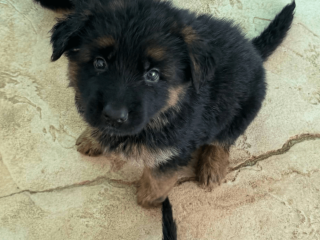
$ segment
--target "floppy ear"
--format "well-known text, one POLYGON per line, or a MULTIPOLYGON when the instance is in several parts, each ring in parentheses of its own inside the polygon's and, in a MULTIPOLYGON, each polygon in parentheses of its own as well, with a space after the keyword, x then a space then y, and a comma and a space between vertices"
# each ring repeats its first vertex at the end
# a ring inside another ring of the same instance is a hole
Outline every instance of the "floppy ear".
POLYGON ((80 35, 87 21, 87 17, 78 17, 74 15, 70 15, 64 19, 59 20, 51 30, 52 35, 51 36, 51 41, 53 52, 51 58, 52 61, 55 61, 59 59, 63 53, 75 48, 79 47, 81 39, 80 35))
POLYGON ((189 57, 190 70, 191 74, 191 79, 194 87, 198 94, 201 87, 205 81, 212 79, 214 74, 215 68, 215 62, 214 53, 209 50, 212 48, 208 43, 208 40, 205 39, 198 34, 196 32, 191 26, 186 26, 188 27, 183 28, 182 33, 183 38, 186 44, 189 57))

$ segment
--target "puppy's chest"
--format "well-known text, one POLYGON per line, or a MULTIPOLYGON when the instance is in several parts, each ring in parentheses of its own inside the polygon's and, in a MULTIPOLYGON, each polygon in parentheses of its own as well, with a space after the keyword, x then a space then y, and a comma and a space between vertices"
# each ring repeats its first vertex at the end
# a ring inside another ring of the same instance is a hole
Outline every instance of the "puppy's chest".
POLYGON ((123 158, 127 161, 135 162, 139 164, 142 164, 146 166, 154 167, 169 160, 172 157, 178 155, 178 150, 173 146, 160 147, 155 144, 147 143, 145 139, 138 139, 134 137, 108 137, 108 139, 103 139, 102 146, 106 155, 113 153, 119 154, 123 158))

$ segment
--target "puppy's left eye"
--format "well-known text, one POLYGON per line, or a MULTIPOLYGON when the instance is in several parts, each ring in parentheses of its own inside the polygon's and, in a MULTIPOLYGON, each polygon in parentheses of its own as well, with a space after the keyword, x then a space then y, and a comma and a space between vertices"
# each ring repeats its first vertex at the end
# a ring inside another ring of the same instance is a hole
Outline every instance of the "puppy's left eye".
POLYGON ((107 65, 106 60, 101 57, 97 57, 94 61, 94 65, 95 69, 100 70, 102 70, 106 69, 107 65))
POLYGON ((149 82, 155 83, 159 81, 160 77, 159 71, 156 69, 151 69, 150 71, 146 73, 145 78, 146 81, 149 82))

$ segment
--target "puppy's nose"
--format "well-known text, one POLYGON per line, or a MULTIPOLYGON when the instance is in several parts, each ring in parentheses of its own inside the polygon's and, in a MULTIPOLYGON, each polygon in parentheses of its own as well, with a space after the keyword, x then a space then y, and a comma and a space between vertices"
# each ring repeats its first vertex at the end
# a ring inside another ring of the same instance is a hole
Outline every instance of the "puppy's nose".
POLYGON ((124 122, 128 120, 128 111, 126 107, 122 107, 118 108, 113 106, 109 104, 105 106, 102 113, 106 119, 107 118, 116 121, 120 123, 124 122))

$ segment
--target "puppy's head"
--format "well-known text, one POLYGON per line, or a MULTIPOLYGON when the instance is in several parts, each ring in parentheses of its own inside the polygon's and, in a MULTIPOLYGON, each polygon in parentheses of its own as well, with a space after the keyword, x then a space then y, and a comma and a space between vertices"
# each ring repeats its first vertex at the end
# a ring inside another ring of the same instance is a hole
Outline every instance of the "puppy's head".
POLYGON ((58 60, 64 52, 69 60, 69 72, 70 84, 75 90, 76 105, 86 121, 103 132, 116 135, 132 135, 141 132, 152 119, 173 108, 178 109, 188 91, 195 91, 190 86, 192 81, 195 90, 199 91, 200 84, 208 75, 209 70, 213 72, 213 64, 207 64, 206 55, 201 53, 202 46, 195 31, 189 26, 179 20, 168 3, 139 0, 135 1, 97 1, 79 5, 75 12, 58 22, 53 28, 51 41, 53 46, 52 61, 58 60))

